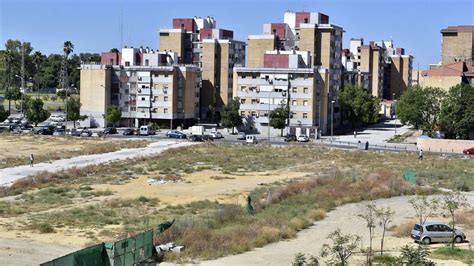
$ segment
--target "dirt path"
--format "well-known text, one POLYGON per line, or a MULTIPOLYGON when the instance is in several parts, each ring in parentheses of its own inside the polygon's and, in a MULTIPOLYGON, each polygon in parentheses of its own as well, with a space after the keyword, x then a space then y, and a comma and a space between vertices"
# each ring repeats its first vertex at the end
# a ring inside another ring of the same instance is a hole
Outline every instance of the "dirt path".
POLYGON ((170 148, 175 148, 193 144, 189 142, 181 142, 169 140, 165 140, 163 141, 154 142, 144 148, 124 149, 114 152, 99 154, 78 156, 73 158, 54 161, 50 163, 42 163, 36 164, 32 167, 25 165, 15 167, 0 169, 0 186, 10 186, 15 180, 43 172, 54 172, 75 167, 84 167, 88 165, 105 163, 114 160, 120 160, 156 154, 170 148))
MULTIPOLYGON (((241 254, 226 257, 210 261, 203 261, 200 265, 291 265, 295 255, 299 252, 318 256, 323 244, 329 242, 325 239, 329 233, 339 228, 345 233, 357 234, 362 236, 362 245, 368 246, 368 234, 366 226, 362 220, 356 217, 364 203, 354 203, 341 206, 330 212, 324 220, 317 222, 309 228, 298 233, 297 238, 287 241, 283 241, 272 244, 241 254)), ((378 207, 391 207, 395 212, 395 216, 392 225, 400 224, 412 220, 415 214, 408 201, 409 197, 403 196, 377 200, 375 202, 378 207)), ((412 242, 409 238, 399 238, 391 237, 389 231, 389 235, 386 239, 385 244, 386 249, 391 250, 412 242)), ((379 244, 381 231, 377 227, 373 244, 376 248, 379 244)), ((470 193, 465 195, 472 206, 474 204, 474 193, 470 193)))

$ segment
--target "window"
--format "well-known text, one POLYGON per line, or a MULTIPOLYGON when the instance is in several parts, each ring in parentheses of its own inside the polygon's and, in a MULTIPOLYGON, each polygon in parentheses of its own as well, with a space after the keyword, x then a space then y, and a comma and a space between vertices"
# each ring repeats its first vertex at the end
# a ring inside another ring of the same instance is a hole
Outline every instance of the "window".
POLYGON ((241 99, 241 104, 245 104, 246 100, 247 99, 241 99))
POLYGON ((303 90, 304 93, 308 93, 308 88, 305 87, 303 90))
POLYGON ((168 113, 168 108, 164 108, 163 110, 163 114, 164 112, 165 114, 168 113))
POLYGON ((145 59, 145 66, 149 66, 149 59, 145 59))
POLYGON ((165 102, 168 101, 168 96, 164 96, 164 98, 163 98, 165 102))
POLYGON ((256 111, 252 111, 251 114, 251 116, 255 117, 256 115, 256 111))
POLYGON ((297 105, 297 101, 296 100, 292 100, 292 105, 295 106, 297 105))
POLYGON ((241 86, 241 91, 245 91, 246 90, 246 86, 241 86))
POLYGON ((146 98, 145 97, 141 97, 141 100, 144 101, 145 101, 146 98))
POLYGON ((292 93, 297 93, 297 87, 293 87, 292 89, 292 93))
POLYGON ((256 104, 257 103, 257 99, 252 99, 251 102, 252 104, 256 104))
POLYGON ((308 114, 307 113, 303 113, 303 117, 304 119, 308 118, 308 114))
POLYGON ((245 116, 245 111, 241 111, 240 114, 241 116, 245 116))
POLYGON ((165 79, 167 76, 168 78, 168 74, 164 74, 165 79))
POLYGON ((303 102, 303 106, 308 106, 308 100, 304 100, 303 102))
POLYGON ((128 61, 126 61, 125 64, 125 66, 130 66, 130 62, 128 61))
POLYGON ((110 65, 113 65, 114 60, 112 59, 110 59, 109 62, 110 65))
POLYGON ((427 231, 439 231, 438 225, 428 225, 430 226, 426 226, 427 231))

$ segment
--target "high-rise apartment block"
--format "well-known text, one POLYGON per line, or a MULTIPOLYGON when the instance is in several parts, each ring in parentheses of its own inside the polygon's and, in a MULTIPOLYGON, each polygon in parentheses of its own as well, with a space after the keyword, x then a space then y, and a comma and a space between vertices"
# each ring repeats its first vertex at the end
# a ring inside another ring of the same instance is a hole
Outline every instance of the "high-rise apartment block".
POLYGON ((386 99, 391 99, 394 97, 400 97, 401 93, 411 86, 412 66, 413 57, 405 54, 404 48, 395 48, 392 41, 383 41, 377 42, 371 41, 368 45, 364 45, 363 38, 351 39, 349 49, 343 49, 343 63, 344 68, 343 77, 344 85, 355 85, 367 90, 375 97, 386 99))
POLYGON ((201 117, 205 118, 210 105, 214 107, 218 110, 225 105, 233 98, 232 91, 232 70, 234 66, 243 66, 245 62, 245 43, 233 39, 234 31, 216 28, 216 21, 211 17, 202 18, 197 17, 193 18, 177 18, 173 19, 173 29, 160 29, 160 51, 176 52, 178 55, 178 63, 185 64, 192 64, 202 68, 201 109, 201 117))
POLYGON ((263 25, 263 35, 249 35, 248 40, 247 63, 246 67, 234 68, 234 96, 239 97, 241 101, 241 114, 247 122, 247 126, 261 130, 269 124, 269 113, 279 106, 284 105, 290 108, 289 125, 287 122, 287 130, 308 135, 315 135, 318 128, 325 134, 328 127, 328 102, 336 99, 336 93, 341 84, 341 57, 343 28, 329 23, 329 16, 320 13, 306 12, 285 12, 283 23, 271 23, 263 25))
POLYGON ((81 66, 81 91, 80 95, 81 107, 81 115, 87 116, 86 122, 91 126, 106 127, 105 114, 108 107, 112 105, 119 107, 122 113, 121 125, 136 126, 147 124, 152 122, 173 127, 180 125, 192 125, 195 121, 199 114, 199 106, 201 75, 201 68, 190 65, 179 65, 175 63, 178 59, 177 53, 171 52, 160 52, 151 50, 147 48, 123 48, 121 53, 103 53, 101 58, 102 64, 97 65, 91 64, 85 64, 81 66))
POLYGON ((441 30, 442 38, 442 65, 459 62, 466 60, 474 59, 474 26, 450 26, 446 28, 441 30))

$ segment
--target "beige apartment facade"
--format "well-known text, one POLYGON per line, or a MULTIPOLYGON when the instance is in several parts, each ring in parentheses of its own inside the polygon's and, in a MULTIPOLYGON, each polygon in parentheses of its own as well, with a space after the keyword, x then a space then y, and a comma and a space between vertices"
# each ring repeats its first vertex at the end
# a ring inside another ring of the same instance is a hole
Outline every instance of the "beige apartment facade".
POLYGON ((120 124, 124 126, 137 126, 157 123, 166 126, 174 127, 184 125, 192 125, 199 116, 199 99, 201 76, 201 72, 198 67, 190 66, 114 66, 105 68, 101 65, 81 65, 81 80, 86 81, 81 86, 81 115, 89 116, 87 122, 90 126, 103 127, 107 126, 104 116, 108 106, 113 105, 118 106, 122 113, 122 120, 120 124), (91 74, 95 76, 88 81, 91 74), (107 86, 96 86, 103 84, 107 86), (100 101, 91 99, 101 99, 100 101))
POLYGON ((328 102, 329 72, 323 68, 234 68, 234 95, 240 99, 240 111, 248 130, 254 130, 263 134, 270 130, 274 131, 279 134, 279 130, 271 129, 268 127, 269 121, 269 113, 280 106, 289 106, 290 112, 290 125, 283 131, 295 134, 305 134, 309 136, 315 137, 319 129, 324 135, 327 131, 328 119, 328 102))
POLYGON ((391 69, 390 80, 390 92, 389 90, 390 95, 394 95, 394 99, 399 99, 402 94, 410 87, 412 86, 412 64, 413 60, 412 56, 406 55, 396 55, 390 57, 391 62, 391 66, 390 71, 391 69))
POLYGON ((252 68, 259 68, 264 66, 264 55, 266 51, 272 51, 276 49, 276 39, 275 35, 248 35, 247 63, 246 66, 252 68))
POLYGON ((442 38, 442 65, 473 59, 474 53, 474 26, 450 26, 446 28, 441 30, 442 38))

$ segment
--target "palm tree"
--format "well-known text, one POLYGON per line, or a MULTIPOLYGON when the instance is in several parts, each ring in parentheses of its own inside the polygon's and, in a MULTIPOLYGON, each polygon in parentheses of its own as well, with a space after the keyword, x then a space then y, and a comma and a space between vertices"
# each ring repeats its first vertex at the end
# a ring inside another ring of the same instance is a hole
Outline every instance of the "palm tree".
MULTIPOLYGON (((16 59, 15 55, 12 51, 6 50, 4 55, 6 66, 7 74, 6 72, 7 84, 7 92, 9 92, 11 88, 14 73, 13 69, 13 65, 16 59)), ((11 99, 8 99, 8 114, 12 113, 11 112, 11 99)))
POLYGON ((67 59, 69 54, 73 52, 74 46, 72 42, 70 41, 66 41, 64 42, 64 46, 63 50, 65 55, 66 60, 67 59))
POLYGON ((44 61, 45 57, 41 52, 37 51, 33 54, 33 62, 35 65, 36 70, 35 77, 35 81, 37 88, 37 99, 39 96, 39 92, 40 88, 38 80, 40 72, 40 66, 44 61))

